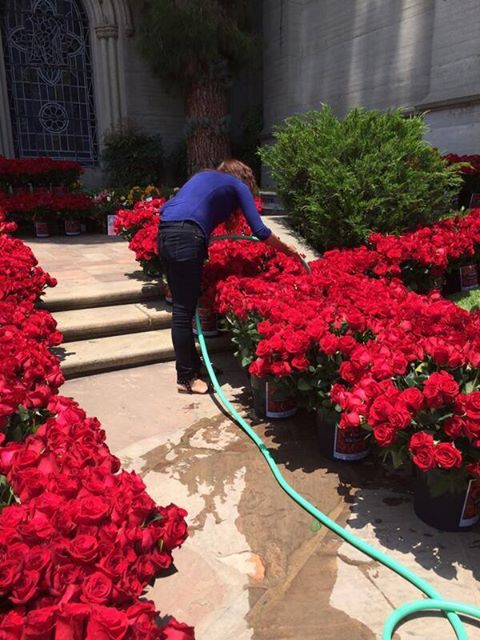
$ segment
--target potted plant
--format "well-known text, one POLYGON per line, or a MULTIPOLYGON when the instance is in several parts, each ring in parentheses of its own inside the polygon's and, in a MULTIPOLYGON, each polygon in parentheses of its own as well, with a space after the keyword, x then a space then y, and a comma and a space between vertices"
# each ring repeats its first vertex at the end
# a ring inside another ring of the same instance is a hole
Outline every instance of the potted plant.
MULTIPOLYGON (((448 531, 461 531, 469 529, 480 520, 480 395, 477 369, 468 364, 439 371, 432 361, 428 360, 411 366, 406 374, 379 384, 371 381, 369 389, 364 385, 361 410, 363 426, 371 432, 383 452, 384 459, 390 459, 395 468, 410 462, 414 470, 414 509, 418 517, 431 526, 448 531)), ((337 397, 345 408, 347 401, 339 392, 337 397)))
POLYGON ((64 214, 64 228, 66 236, 76 236, 81 234, 81 228, 80 217, 78 212, 70 211, 64 214))

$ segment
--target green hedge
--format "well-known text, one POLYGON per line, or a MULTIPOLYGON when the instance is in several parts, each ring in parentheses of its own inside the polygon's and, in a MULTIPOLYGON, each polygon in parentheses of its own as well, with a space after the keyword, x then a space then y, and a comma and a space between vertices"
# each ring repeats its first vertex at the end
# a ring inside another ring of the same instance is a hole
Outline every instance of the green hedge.
POLYGON ((321 110, 290 117, 274 131, 275 144, 260 150, 261 158, 269 168, 295 228, 316 248, 322 251, 335 247, 351 247, 364 243, 370 232, 400 233, 420 225, 433 223, 448 210, 461 185, 461 178, 424 139, 426 128, 423 116, 406 117, 399 111, 382 112, 354 109, 341 121, 328 106, 324 106, 321 110))

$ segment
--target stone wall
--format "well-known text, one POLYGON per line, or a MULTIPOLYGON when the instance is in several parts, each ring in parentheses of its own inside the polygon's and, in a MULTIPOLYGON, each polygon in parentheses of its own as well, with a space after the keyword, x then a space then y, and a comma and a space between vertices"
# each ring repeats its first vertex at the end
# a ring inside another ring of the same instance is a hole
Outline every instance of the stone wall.
POLYGON ((291 114, 318 108, 322 102, 331 105, 340 116, 357 105, 372 108, 404 107, 410 110, 430 110, 427 120, 431 128, 429 140, 444 151, 463 153, 480 153, 480 70, 479 57, 480 13, 477 0, 327 0, 264 0, 264 105, 266 142, 270 137, 272 126, 291 114))
POLYGON ((138 7, 139 3, 132 3, 134 30, 133 35, 125 43, 124 59, 123 63, 127 90, 127 117, 141 126, 149 132, 161 135, 166 150, 170 151, 181 139, 183 135, 183 102, 181 96, 175 91, 168 91, 158 78, 154 77, 144 59, 139 53, 137 43, 139 26, 141 22, 141 14, 138 7))

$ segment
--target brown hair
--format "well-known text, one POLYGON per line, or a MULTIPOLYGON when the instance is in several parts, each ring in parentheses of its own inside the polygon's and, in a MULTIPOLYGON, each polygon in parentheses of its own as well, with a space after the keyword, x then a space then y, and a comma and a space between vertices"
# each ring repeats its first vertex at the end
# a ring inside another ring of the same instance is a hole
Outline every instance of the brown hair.
POLYGON ((253 195, 257 195, 259 190, 252 169, 247 165, 239 160, 233 159, 226 159, 220 163, 216 170, 230 174, 244 182, 249 188, 253 195))

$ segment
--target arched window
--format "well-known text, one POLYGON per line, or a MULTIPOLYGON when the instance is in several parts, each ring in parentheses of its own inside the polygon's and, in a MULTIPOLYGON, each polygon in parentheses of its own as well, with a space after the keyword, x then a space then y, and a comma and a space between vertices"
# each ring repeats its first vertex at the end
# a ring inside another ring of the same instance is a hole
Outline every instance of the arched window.
POLYGON ((55 158, 76 160, 87 166, 95 165, 97 150, 92 72, 90 56, 88 18, 79 0, 0 0, 2 11, 2 32, 7 82, 15 151, 18 157, 50 156, 55 158))

